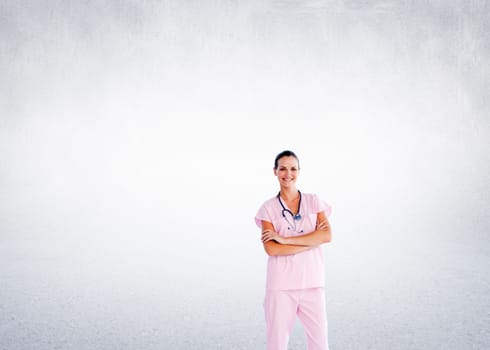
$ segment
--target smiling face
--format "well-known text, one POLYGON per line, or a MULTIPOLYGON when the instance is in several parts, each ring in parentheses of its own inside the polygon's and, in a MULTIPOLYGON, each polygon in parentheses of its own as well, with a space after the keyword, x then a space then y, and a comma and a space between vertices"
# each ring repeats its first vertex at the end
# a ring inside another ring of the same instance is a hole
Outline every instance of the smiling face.
POLYGON ((285 156, 278 159, 277 168, 274 169, 274 173, 277 177, 280 184, 281 188, 288 188, 295 187, 296 180, 299 175, 299 167, 298 160, 293 156, 285 156))

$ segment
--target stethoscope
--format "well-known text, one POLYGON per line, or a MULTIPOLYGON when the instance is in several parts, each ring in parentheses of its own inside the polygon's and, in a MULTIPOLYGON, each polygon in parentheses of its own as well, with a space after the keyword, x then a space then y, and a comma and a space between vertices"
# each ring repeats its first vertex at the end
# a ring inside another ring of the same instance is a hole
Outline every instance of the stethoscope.
MULTIPOLYGON (((280 197, 280 191, 277 195, 277 197, 282 208, 282 212, 281 213, 284 218, 287 222, 289 226, 288 225, 288 230, 292 230, 292 228, 295 232, 299 232, 297 230, 296 221, 300 221, 302 217, 300 213, 302 196, 300 191, 298 189, 299 197, 298 212, 296 215, 290 210, 285 207, 280 197), (289 213, 293 219, 292 223, 291 223, 286 214, 287 213, 289 213)), ((302 229, 299 233, 303 233, 302 229)))

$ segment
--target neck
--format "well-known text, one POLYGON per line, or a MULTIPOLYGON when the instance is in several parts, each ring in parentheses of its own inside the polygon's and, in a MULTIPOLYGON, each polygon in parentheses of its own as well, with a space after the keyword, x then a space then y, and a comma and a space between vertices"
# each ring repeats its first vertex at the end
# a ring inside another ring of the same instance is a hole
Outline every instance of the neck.
POLYGON ((297 189, 294 187, 282 188, 281 186, 280 193, 281 197, 288 201, 291 200, 298 198, 299 194, 297 189))

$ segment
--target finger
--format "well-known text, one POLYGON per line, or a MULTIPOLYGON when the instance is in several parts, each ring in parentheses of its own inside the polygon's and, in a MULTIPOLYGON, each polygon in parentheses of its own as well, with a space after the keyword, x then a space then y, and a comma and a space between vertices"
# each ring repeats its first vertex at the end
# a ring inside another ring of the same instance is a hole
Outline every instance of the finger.
POLYGON ((325 226, 325 222, 320 222, 318 225, 318 227, 322 227, 325 226))
POLYGON ((272 234, 270 232, 266 232, 262 234, 262 238, 268 237, 272 234))
POLYGON ((327 223, 323 223, 319 228, 322 230, 327 230, 329 227, 327 223))
POLYGON ((262 239, 263 241, 271 238, 271 234, 270 233, 266 233, 262 235, 262 239))

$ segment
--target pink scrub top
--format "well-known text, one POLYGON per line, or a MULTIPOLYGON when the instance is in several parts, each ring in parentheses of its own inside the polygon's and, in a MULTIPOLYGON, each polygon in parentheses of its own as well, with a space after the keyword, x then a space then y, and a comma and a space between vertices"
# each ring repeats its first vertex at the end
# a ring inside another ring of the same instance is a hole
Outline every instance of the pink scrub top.
MULTIPOLYGON (((269 256, 267 266, 266 290, 281 290, 302 289, 320 287, 324 287, 324 259, 322 245, 302 252, 289 255, 275 256, 269 256)), ((262 220, 267 221, 272 223, 276 232, 280 235, 285 237, 301 235, 314 231, 316 226, 317 214, 323 211, 328 218, 331 212, 331 206, 324 202, 315 194, 301 193, 302 197, 300 211, 301 219, 294 221, 292 217, 288 212, 284 212, 289 222, 282 215, 283 209, 276 196, 265 201, 259 209, 255 217, 255 221, 258 227, 262 228, 262 220), (296 222, 296 231, 292 226, 296 222)), ((284 208, 289 209, 286 205, 283 200, 284 208)))

